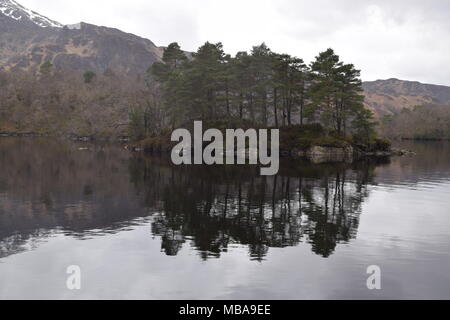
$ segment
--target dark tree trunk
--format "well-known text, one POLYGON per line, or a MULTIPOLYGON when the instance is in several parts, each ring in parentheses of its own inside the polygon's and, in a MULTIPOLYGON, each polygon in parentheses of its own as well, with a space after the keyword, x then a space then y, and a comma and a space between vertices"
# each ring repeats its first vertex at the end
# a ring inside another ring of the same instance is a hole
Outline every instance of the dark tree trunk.
POLYGON ((230 108, 229 93, 229 89, 228 78, 226 81, 226 104, 227 112, 227 116, 230 117, 230 108))
POLYGON ((278 118, 278 105, 277 107, 278 100, 277 102, 278 95, 277 88, 274 88, 274 113, 275 123, 275 127, 277 128, 279 127, 278 118))
POLYGON ((243 95, 241 91, 240 96, 239 112, 240 119, 243 119, 243 95))

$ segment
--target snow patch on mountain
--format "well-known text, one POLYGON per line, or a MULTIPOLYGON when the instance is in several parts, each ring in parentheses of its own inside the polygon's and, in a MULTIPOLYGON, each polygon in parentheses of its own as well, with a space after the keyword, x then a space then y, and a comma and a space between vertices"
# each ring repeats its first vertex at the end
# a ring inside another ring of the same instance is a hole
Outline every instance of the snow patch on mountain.
POLYGON ((67 28, 73 30, 80 30, 81 28, 81 23, 76 23, 78 24, 74 24, 66 25, 67 28))
POLYGON ((15 1, 13 0, 0 0, 0 13, 13 19, 17 21, 25 21, 27 20, 32 22, 40 27, 45 28, 51 27, 56 28, 61 28, 64 26, 59 23, 37 13, 24 7, 15 1))

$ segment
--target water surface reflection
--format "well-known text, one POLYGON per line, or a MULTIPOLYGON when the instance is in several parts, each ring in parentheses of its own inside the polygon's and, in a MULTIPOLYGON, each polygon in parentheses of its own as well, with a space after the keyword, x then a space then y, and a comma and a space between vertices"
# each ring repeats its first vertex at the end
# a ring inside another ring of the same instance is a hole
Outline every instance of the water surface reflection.
POLYGON ((117 298, 128 292, 128 297, 143 298, 389 298, 450 298, 450 278, 441 272, 450 266, 450 218, 447 213, 450 202, 450 173, 449 148, 447 143, 413 143, 403 146, 418 151, 418 157, 368 160, 352 164, 318 165, 295 161, 283 162, 279 174, 273 177, 260 177, 258 168, 249 166, 225 167, 175 167, 166 159, 130 154, 119 145, 74 143, 52 138, 6 138, 0 141, 0 297, 67 298, 117 298), (92 284, 104 282, 74 296, 66 293, 64 268, 73 263, 79 264, 89 271, 92 284), (382 293, 367 293, 365 286, 365 267, 371 264, 382 265, 389 283, 382 293), (110 274, 99 267, 109 266, 110 274), (146 287, 158 288, 150 294, 146 287), (245 290, 236 283, 246 283, 245 290), (430 277, 421 277, 425 271, 430 277), (253 264, 262 266, 256 270, 253 264))
POLYGON ((261 177, 257 167, 175 167, 167 165, 166 159, 136 158, 130 161, 131 180, 144 201, 143 205, 155 212, 152 227, 152 233, 161 237, 163 251, 168 255, 176 255, 183 245, 187 242, 201 253, 202 258, 219 257, 222 252, 227 252, 229 245, 237 243, 248 246, 250 258, 261 261, 271 247, 280 248, 297 245, 302 242, 311 244, 313 252, 327 258, 335 251, 337 243, 350 241, 356 237, 361 209, 361 205, 369 192, 367 185, 373 182, 375 166, 385 164, 387 160, 371 161, 363 161, 351 166, 347 165, 325 165, 315 166, 308 163, 288 162, 284 163, 278 176, 272 177, 261 177))

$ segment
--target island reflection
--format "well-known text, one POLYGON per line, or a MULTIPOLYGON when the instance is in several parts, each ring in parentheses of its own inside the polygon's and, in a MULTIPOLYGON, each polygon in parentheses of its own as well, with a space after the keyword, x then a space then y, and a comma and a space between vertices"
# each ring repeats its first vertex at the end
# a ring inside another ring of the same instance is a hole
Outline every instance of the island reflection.
POLYGON ((279 248, 295 246, 302 242, 311 244, 313 252, 324 257, 329 257, 335 250, 338 243, 347 243, 357 235, 362 202, 368 197, 368 185, 373 182, 375 167, 383 162, 362 162, 352 165, 312 165, 306 162, 283 162, 279 175, 272 177, 260 177, 258 168, 245 166, 237 167, 215 167, 195 166, 183 167, 165 166, 166 160, 151 158, 135 158, 130 161, 130 173, 133 184, 144 200, 144 206, 156 210, 152 224, 152 233, 162 238, 162 249, 167 255, 176 256, 187 241, 200 253, 202 258, 220 257, 221 253, 227 251, 230 245, 239 244, 248 246, 251 258, 255 260, 263 260, 270 248, 279 248))
POLYGON ((0 140, 0 163, 2 170, 0 177, 0 258, 32 249, 48 238, 60 233, 87 241, 93 237, 103 236, 133 229, 134 225, 151 224, 151 235, 160 237, 162 251, 168 256, 176 256, 184 246, 190 246, 199 252, 202 259, 218 258, 234 245, 247 245, 251 259, 262 261, 270 249, 296 246, 302 242, 310 244, 313 252, 327 258, 334 253, 338 243, 347 243, 356 237, 362 204, 369 194, 369 186, 374 183, 374 169, 385 161, 366 161, 353 164, 327 165, 314 165, 304 162, 283 162, 278 176, 261 178, 258 167, 240 166, 215 167, 197 166, 179 167, 171 165, 169 159, 131 155, 120 146, 96 144, 89 145, 73 143, 55 139, 11 139, 0 140))

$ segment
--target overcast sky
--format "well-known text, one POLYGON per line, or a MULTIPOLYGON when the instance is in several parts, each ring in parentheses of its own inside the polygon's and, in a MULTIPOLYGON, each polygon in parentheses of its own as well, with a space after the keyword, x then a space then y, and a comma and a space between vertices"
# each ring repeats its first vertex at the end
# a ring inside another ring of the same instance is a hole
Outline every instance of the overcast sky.
POLYGON ((99 25, 114 27, 148 38, 158 45, 166 45, 176 40, 186 50, 193 51, 206 41, 223 43, 226 51, 233 54, 243 50, 250 50, 252 46, 264 42, 274 51, 298 56, 309 62, 321 51, 333 47, 345 62, 353 63, 362 70, 363 80, 394 78, 450 85, 450 74, 448 70, 450 65, 450 1, 446 0, 263 0, 157 0, 75 0, 16 0, 23 5, 64 24, 70 24, 82 21, 99 25))

